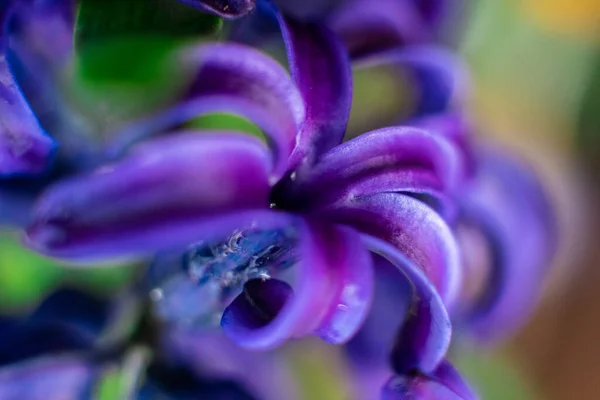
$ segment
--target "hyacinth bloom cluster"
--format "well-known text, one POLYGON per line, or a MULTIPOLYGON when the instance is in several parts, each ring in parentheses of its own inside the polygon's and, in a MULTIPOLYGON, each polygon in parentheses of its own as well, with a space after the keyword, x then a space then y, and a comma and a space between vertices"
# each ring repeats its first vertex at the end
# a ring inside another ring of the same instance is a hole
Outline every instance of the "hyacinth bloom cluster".
MULTIPOLYGON (((7 45, 27 45, 16 32, 38 21, 59 20, 68 27, 72 18, 67 2, 36 0, 29 2, 8 2, 4 8, 5 42, 2 121, 6 121, 0 133, 0 203, 2 220, 25 226, 24 243, 35 251, 68 262, 104 262, 110 259, 150 261, 137 301, 149 300, 142 313, 155 323, 140 324, 141 334, 98 342, 99 328, 82 344, 71 343, 95 308, 121 308, 121 302, 90 306, 88 316, 68 314, 68 305, 51 298, 24 322, 6 321, 2 330, 18 340, 45 315, 64 342, 0 361, 0 385, 16 394, 29 375, 38 388, 56 388, 56 373, 75 394, 55 393, 82 399, 108 366, 127 356, 140 341, 157 353, 147 365, 146 382, 135 382, 131 389, 140 399, 160 395, 170 398, 294 398, 293 389, 284 395, 256 389, 261 383, 225 381, 202 375, 195 367, 214 338, 206 332, 217 323, 230 341, 217 340, 224 358, 230 345, 255 351, 249 361, 261 369, 262 352, 313 334, 332 344, 344 344, 357 365, 357 398, 408 399, 476 399, 476 395, 446 359, 453 330, 484 341, 499 338, 516 328, 533 304, 555 243, 550 207, 533 173, 493 146, 473 141, 464 102, 467 91, 465 68, 452 53, 430 43, 448 5, 437 1, 358 0, 350 2, 315 2, 181 1, 224 18, 235 18, 231 41, 188 45, 175 55, 177 62, 193 72, 191 82, 172 103, 117 130, 108 143, 82 143, 59 107, 47 121, 36 115, 34 100, 52 94, 52 73, 71 50, 61 50, 57 59, 7 45), (345 139, 352 102, 352 68, 365 68, 388 64, 408 73, 418 93, 410 120, 345 139), (182 124, 196 116, 224 111, 243 116, 260 128, 265 139, 237 131, 181 129, 182 124), (283 38, 290 72, 258 48, 278 34, 283 38), (37 66, 44 84, 28 92, 18 78, 35 76, 37 66), (144 333, 159 329, 160 339, 144 333), (69 353, 68 363, 55 355, 69 353)), ((111 322, 105 311, 100 327, 111 322)))

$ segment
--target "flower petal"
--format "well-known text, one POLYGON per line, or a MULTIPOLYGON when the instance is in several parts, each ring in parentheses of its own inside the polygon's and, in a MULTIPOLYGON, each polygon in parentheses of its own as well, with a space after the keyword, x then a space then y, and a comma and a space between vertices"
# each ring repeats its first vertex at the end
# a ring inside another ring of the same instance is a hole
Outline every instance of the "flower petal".
MULTIPOLYGON (((101 168, 94 173, 64 180, 54 185, 42 196, 34 211, 34 221, 27 233, 26 241, 31 247, 45 254, 65 258, 105 258, 109 256, 119 256, 148 254, 175 245, 182 245, 195 240, 193 223, 185 225, 188 220, 197 222, 206 229, 213 224, 209 221, 220 214, 268 207, 270 158, 263 144, 257 139, 246 135, 204 132, 175 135, 144 143, 121 162, 101 168)), ((227 226, 213 228, 228 230, 235 221, 232 216, 227 226)))
POLYGON ((471 178, 475 175, 476 163, 474 151, 472 143, 472 129, 466 116, 456 113, 451 112, 429 116, 411 121, 416 126, 426 130, 431 133, 440 135, 448 139, 456 146, 460 153, 463 163, 466 177, 471 178))
MULTIPOLYGON (((463 207, 466 218, 480 228, 487 239, 493 255, 491 276, 487 279, 490 284, 474 309, 471 324, 472 331, 479 339, 484 341, 497 339, 513 332, 532 310, 540 293, 541 283, 556 249, 557 233, 553 212, 547 196, 535 174, 529 168, 518 161, 494 149, 482 147, 478 149, 478 162, 480 167, 475 185, 464 198, 463 207)), ((465 248, 465 253, 471 249, 465 248)))
POLYGON ((372 263, 369 253, 361 244, 359 235, 350 229, 308 220, 301 230, 299 248, 300 259, 295 268, 297 272, 296 284, 293 290, 286 284, 273 279, 265 281, 256 280, 247 282, 244 292, 225 310, 221 324, 226 334, 242 347, 254 349, 265 349, 274 347, 291 338, 298 338, 311 334, 316 334, 324 340, 331 343, 342 343, 350 339, 359 328, 367 314, 371 300, 373 288, 372 263))
POLYGON ((152 116, 134 123, 117 133, 115 141, 111 146, 110 153, 117 155, 130 145, 148 136, 160 133, 190 119, 204 114, 220 112, 230 112, 242 115, 258 125, 267 136, 276 156, 276 173, 281 174, 287 169, 288 159, 296 143, 296 137, 304 118, 304 105, 300 94, 284 69, 274 60, 262 53, 247 46, 230 44, 208 44, 193 46, 183 50, 179 62, 193 73, 193 81, 170 106, 152 116))
POLYGON ((469 92, 469 82, 467 69, 463 62, 452 52, 442 47, 432 46, 411 46, 378 54, 372 57, 363 59, 357 66, 363 68, 382 65, 390 65, 397 66, 400 70, 408 73, 410 82, 413 83, 417 99, 412 118, 440 113, 456 107, 463 107, 469 92))
POLYGON ((345 44, 352 59, 355 60, 412 43, 420 42, 428 39, 431 35, 427 27, 420 18, 419 9, 410 1, 384 0, 373 1, 369 0, 354 0, 349 2, 330 17, 329 25, 340 37, 345 44))
POLYGON ((397 376, 392 378, 383 389, 381 400, 410 400, 408 399, 421 400, 433 399, 440 400, 475 400, 479 398, 466 383, 453 366, 449 362, 444 361, 430 374, 415 373, 397 376))
POLYGON ((457 152, 447 140, 419 129, 404 127, 395 127, 377 130, 359 136, 336 147, 324 155, 320 162, 312 168, 299 170, 296 175, 291 175, 292 181, 282 181, 276 189, 272 198, 273 202, 287 209, 310 209, 334 206, 343 206, 352 202, 356 197, 386 192, 402 192, 417 195, 428 195, 437 199, 445 212, 451 214, 455 204, 447 195, 453 194, 462 172, 457 152))
POLYGON ((47 168, 55 149, 54 141, 44 132, 16 83, 8 65, 4 54, 0 54, 0 113, 0 176, 17 174, 38 173, 47 168))
POLYGON ((381 193, 373 195, 358 197, 342 205, 336 205, 322 211, 319 215, 339 223, 347 224, 362 233, 376 237, 394 246, 407 257, 413 263, 421 269, 436 288, 447 307, 451 307, 456 299, 461 277, 460 259, 457 244, 450 229, 438 214, 432 209, 420 201, 408 196, 392 193, 381 193))
POLYGON ((450 319, 443 302, 435 288, 419 267, 401 253, 393 246, 377 238, 367 235, 363 235, 363 241, 371 251, 384 257, 398 268, 399 272, 403 273, 413 286, 412 302, 396 340, 393 352, 393 367, 397 373, 406 373, 412 370, 433 371, 444 358, 449 348, 452 330, 450 319))
POLYGON ((352 96, 352 78, 349 61, 344 48, 333 33, 321 24, 299 22, 279 14, 278 18, 287 50, 291 74, 302 94, 306 107, 306 119, 298 138, 298 143, 291 162, 292 165, 305 162, 312 163, 325 152, 342 142, 349 118, 352 96))
POLYGON ((59 157, 69 157, 86 164, 98 152, 97 145, 92 138, 91 126, 78 109, 68 102, 64 92, 64 82, 70 69, 72 59, 74 12, 76 7, 74 0, 36 0, 27 2, 18 2, 12 11, 11 16, 6 28, 6 58, 18 84, 43 129, 51 134, 53 139, 60 144, 59 157))
POLYGON ((178 0, 185 4, 196 7, 202 10, 210 12, 224 18, 230 19, 243 17, 255 8, 255 0, 178 0))
POLYGON ((98 375, 97 369, 85 361, 69 356, 61 356, 36 359, 28 362, 21 363, 0 369, 0 399, 67 399, 90 398, 93 394, 89 392, 93 386, 94 380, 98 375))

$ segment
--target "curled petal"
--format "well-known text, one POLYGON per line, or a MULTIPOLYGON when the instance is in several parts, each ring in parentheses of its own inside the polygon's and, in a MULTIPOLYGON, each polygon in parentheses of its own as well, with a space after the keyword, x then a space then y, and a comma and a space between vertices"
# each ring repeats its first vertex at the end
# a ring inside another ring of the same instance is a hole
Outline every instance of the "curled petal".
MULTIPOLYGON (((34 211, 34 222, 27 231, 26 243, 40 252, 57 257, 89 259, 144 254, 194 241, 193 226, 185 225, 188 220, 198 222, 206 229, 211 225, 210 219, 231 212, 268 207, 269 179, 271 160, 262 143, 256 138, 241 134, 213 134, 206 132, 174 135, 143 143, 121 162, 103 167, 93 173, 62 181, 50 187, 41 197, 34 211)), ((228 224, 214 230, 231 228, 233 218, 228 224)))
POLYGON ((381 52, 400 47, 407 44, 424 41, 432 35, 419 16, 419 9, 410 1, 384 0, 373 1, 369 0, 350 0, 330 17, 329 24, 340 37, 347 47, 350 57, 354 60, 368 57, 381 52))
POLYGON ((138 121, 118 132, 110 152, 117 155, 130 145, 148 136, 161 133, 190 119, 205 114, 221 112, 229 112, 242 115, 258 125, 268 137, 269 145, 273 147, 276 160, 275 171, 280 175, 287 169, 288 159, 296 143, 296 137, 304 118, 304 105, 300 94, 284 69, 274 60, 252 48, 232 43, 228 44, 206 44, 184 49, 180 59, 183 66, 191 71, 193 81, 170 106, 151 117, 138 121))
MULTIPOLYGON (((531 311, 540 293, 541 282, 550 265, 551 258, 556 250, 557 234, 553 212, 547 196, 535 174, 526 166, 496 150, 480 147, 478 151, 479 170, 473 187, 464 198, 462 207, 467 221, 480 228, 483 234, 488 240, 488 245, 493 255, 490 274, 488 278, 488 286, 473 311, 471 326, 475 335, 482 340, 491 340, 510 333, 522 322, 531 311)), ((465 253, 473 249, 466 247, 465 253)))
POLYGON ((435 211, 416 199, 403 195, 391 193, 382 193, 374 195, 358 197, 345 204, 333 206, 324 211, 322 215, 337 222, 347 224, 361 232, 377 237, 395 246, 423 271, 427 277, 434 285, 447 306, 451 307, 456 299, 460 281, 460 265, 459 254, 456 242, 450 229, 442 219, 435 211))
POLYGON ((68 356, 41 358, 5 367, 0 369, 0 398, 5 399, 70 399, 89 398, 93 396, 91 390, 98 374, 97 369, 85 361, 68 356))
POLYGON ((381 400, 474 400, 479 398, 466 383, 455 368, 448 361, 443 361, 432 373, 426 374, 415 372, 391 378, 383 389, 381 400))
POLYGON ((178 0, 185 4, 196 7, 200 9, 214 14, 224 18, 230 19, 242 17, 252 11, 255 6, 255 0, 178 0))
POLYGON ((437 199, 450 214, 453 205, 448 196, 453 193, 462 173, 460 161, 454 148, 445 139, 414 128, 396 127, 398 128, 385 128, 361 135, 336 147, 324 155, 319 163, 312 168, 298 171, 291 182, 283 181, 277 189, 274 200, 277 203, 281 202, 285 208, 311 208, 326 205, 351 203, 355 197, 386 192, 403 192, 419 195, 430 195, 437 199))
POLYGON ((450 319, 443 302, 435 288, 419 267, 401 253, 393 246, 375 237, 363 235, 363 240, 368 248, 373 252, 385 258, 398 268, 412 284, 412 301, 397 337, 393 352, 393 366, 396 372, 402 374, 412 370, 429 371, 435 370, 446 354, 449 348, 452 330, 450 319))
POLYGON ((302 23, 278 14, 283 37, 286 45, 291 73, 304 99, 306 107, 306 119, 302 128, 291 164, 303 163, 306 159, 311 164, 325 152, 342 142, 349 118, 352 95, 352 80, 349 60, 343 47, 335 35, 322 24, 312 23, 302 23))
POLYGON ((412 46, 404 48, 385 52, 363 60, 357 65, 361 67, 367 67, 383 65, 392 65, 407 73, 409 80, 414 86, 413 90, 416 94, 416 104, 413 113, 413 117, 420 117, 444 112, 454 107, 463 107, 469 92, 469 82, 467 69, 463 62, 452 52, 442 47, 430 46, 412 46))
POLYGON ((54 152, 55 142, 44 132, 16 83, 4 55, 0 54, 0 61, 0 118, 0 176, 4 175, 38 173, 46 169, 54 152))
POLYGON ((411 121, 416 126, 426 130, 433 134, 441 135, 451 141, 457 148, 460 153, 464 167, 465 177, 471 178, 475 175, 476 167, 476 158, 473 147, 471 134, 472 130, 469 122, 465 116, 458 113, 444 113, 425 117, 411 121))
POLYGON ((361 325, 369 309, 373 289, 372 262, 368 251, 362 246, 359 235, 350 229, 308 220, 301 231, 298 264, 294 267, 297 271, 296 285, 293 290, 286 283, 272 279, 264 281, 256 280, 248 282, 243 291, 225 311, 221 322, 226 334, 241 346, 254 349, 272 348, 288 339, 314 334, 331 343, 342 343, 350 339, 361 325))

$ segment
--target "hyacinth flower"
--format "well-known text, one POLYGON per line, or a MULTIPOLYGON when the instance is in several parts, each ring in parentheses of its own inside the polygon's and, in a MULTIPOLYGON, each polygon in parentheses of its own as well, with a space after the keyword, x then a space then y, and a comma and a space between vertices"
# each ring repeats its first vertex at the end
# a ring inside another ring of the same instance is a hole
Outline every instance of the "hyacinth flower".
POLYGON ((443 359, 450 340, 451 328, 446 307, 452 307, 460 279, 456 244, 442 217, 414 196, 427 195, 438 199, 442 205, 459 178, 461 162, 445 139, 412 128, 387 128, 339 145, 343 137, 350 108, 351 81, 346 53, 333 34, 323 27, 281 18, 296 88, 281 66, 253 49, 234 44, 207 44, 187 49, 181 60, 197 66, 197 75, 189 91, 172 108, 133 125, 116 137, 115 152, 123 154, 121 160, 88 174, 61 181, 46 191, 39 201, 25 241, 32 248, 47 255, 72 260, 103 260, 116 257, 145 256, 163 252, 154 262, 158 279, 150 293, 160 317, 188 329, 201 328, 216 313, 226 334, 242 347, 265 350, 290 339, 315 334, 332 343, 346 342, 356 331, 368 312, 373 289, 371 250, 390 260, 413 285, 413 308, 396 353, 403 355, 397 371, 433 371, 443 359), (160 138, 150 138, 198 114, 221 111, 237 112, 255 122, 266 134, 271 149, 255 137, 233 132, 173 132, 160 138), (174 263, 162 263, 178 248, 187 246, 174 263), (207 309, 190 310, 186 302, 205 305, 207 309))

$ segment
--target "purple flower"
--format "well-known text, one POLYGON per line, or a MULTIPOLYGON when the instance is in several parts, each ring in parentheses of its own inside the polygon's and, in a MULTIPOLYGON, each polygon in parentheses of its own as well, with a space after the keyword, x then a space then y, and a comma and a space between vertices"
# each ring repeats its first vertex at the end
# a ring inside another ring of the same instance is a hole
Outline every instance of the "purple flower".
POLYGON ((281 18, 295 86, 278 64, 252 49, 236 45, 207 44, 189 49, 181 59, 197 66, 197 76, 189 91, 170 109, 127 129, 115 145, 116 152, 125 152, 135 142, 199 114, 218 111, 232 111, 248 117, 264 130, 272 152, 256 138, 234 132, 177 132, 161 138, 147 140, 132 149, 122 160, 88 175, 68 179, 50 187, 36 207, 34 223, 27 232, 27 244, 43 253, 61 258, 86 259, 147 255, 191 245, 168 279, 156 288, 152 297, 173 307, 189 298, 181 290, 194 281, 206 299, 217 302, 234 297, 220 321, 226 333, 240 345, 250 348, 269 348, 289 339, 313 333, 332 343, 345 342, 358 330, 369 309, 373 288, 370 250, 387 258, 414 287, 411 329, 403 335, 407 369, 434 370, 444 356, 450 340, 450 324, 445 307, 453 304, 459 283, 458 256, 453 236, 439 214, 414 197, 426 195, 451 208, 446 199, 462 176, 461 165, 452 146, 444 139, 413 128, 389 128, 366 134, 342 144, 350 106, 351 82, 345 50, 326 28, 281 18), (215 292, 205 292, 207 281, 215 292))

